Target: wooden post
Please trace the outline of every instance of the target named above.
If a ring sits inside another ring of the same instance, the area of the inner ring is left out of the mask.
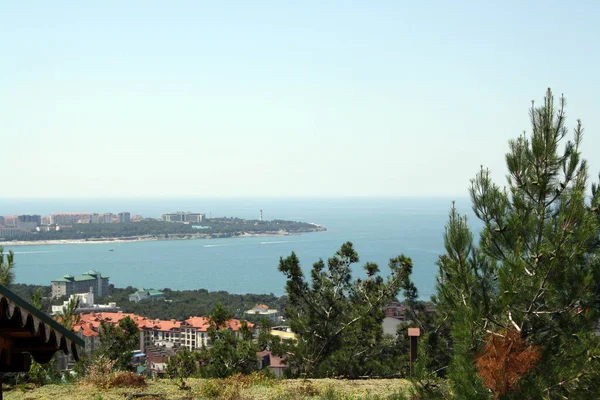
[[[418,342],[418,338],[420,335],[420,329],[418,328],[408,328],[408,335],[410,339],[410,375],[412,378],[413,372],[413,363],[414,361],[417,357]]]

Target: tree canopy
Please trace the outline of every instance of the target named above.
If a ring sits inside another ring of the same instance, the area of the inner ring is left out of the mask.
[[[101,322],[100,332],[99,336],[100,340],[100,347],[97,355],[106,357],[115,362],[113,367],[117,370],[127,371],[132,369],[131,358],[134,350],[139,348],[139,340],[140,332],[135,322],[129,317],[125,317],[116,324]]]
[[[385,357],[382,322],[384,318],[383,306],[396,297],[402,287],[411,287],[409,281],[412,268],[412,263],[410,259],[402,255],[390,260],[389,267],[391,274],[386,280],[379,273],[379,267],[373,263],[366,263],[363,267],[366,273],[366,279],[352,279],[352,265],[359,261],[359,257],[352,244],[347,241],[326,264],[322,259],[313,264],[309,281],[305,278],[298,258],[294,252],[289,257],[280,259],[279,270],[287,277],[286,288],[288,303],[286,314],[291,328],[297,335],[297,341],[290,344],[286,351],[286,358],[293,374],[320,377],[352,377],[380,375],[384,369]]]
[[[598,318],[600,291],[600,223],[598,209],[600,194],[597,183],[588,188],[587,162],[580,157],[584,129],[578,120],[569,141],[564,139],[570,134],[566,124],[565,101],[562,96],[557,102],[549,89],[541,106],[530,108],[531,133],[510,141],[506,161],[508,172],[506,186],[494,184],[489,170],[482,168],[472,181],[470,193],[474,214],[484,224],[477,244],[465,218],[452,209],[444,237],[446,253],[439,258],[439,274],[436,299],[439,311],[449,327],[453,352],[448,374],[455,396],[462,398],[488,398],[491,389],[496,398],[595,398],[600,396],[600,343],[592,330]],[[510,359],[523,359],[527,355],[528,369],[521,368],[526,362],[506,364]]]

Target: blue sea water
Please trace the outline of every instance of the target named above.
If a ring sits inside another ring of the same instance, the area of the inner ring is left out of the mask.
[[[228,216],[257,219],[261,208],[265,219],[283,219],[316,223],[327,228],[326,232],[303,234],[299,236],[265,237],[99,244],[16,246],[4,248],[15,251],[17,283],[44,284],[67,273],[79,274],[93,268],[110,277],[110,282],[119,288],[128,286],[154,288],[223,290],[233,293],[265,293],[284,294],[285,277],[277,271],[279,259],[296,252],[306,272],[318,258],[328,259],[346,241],[352,241],[361,258],[353,271],[357,276],[362,274],[361,266],[366,262],[377,262],[385,275],[389,272],[387,265],[389,259],[402,253],[412,258],[414,266],[413,279],[423,299],[428,299],[434,292],[437,271],[436,260],[443,251],[443,234],[452,202],[450,198],[391,198],[255,199],[131,199],[0,200],[0,216],[26,213],[45,214],[75,211],[98,212],[116,212],[125,211],[150,217],[158,217],[161,213],[179,210],[204,212],[213,216]],[[457,208],[462,212],[471,215],[468,199],[457,199]]]

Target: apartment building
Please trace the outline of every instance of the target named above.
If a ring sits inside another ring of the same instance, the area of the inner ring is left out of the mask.
[[[117,324],[122,319],[129,316],[137,325],[140,331],[140,349],[143,353],[147,347],[158,347],[170,349],[184,347],[190,350],[200,349],[203,345],[208,347],[212,344],[208,335],[210,324],[207,317],[191,317],[184,321],[170,320],[149,319],[135,314],[119,312],[94,312],[90,313],[81,313],[79,322],[73,330],[80,333],[81,337],[93,337],[98,336],[101,322]],[[233,319],[226,322],[225,328],[233,331],[240,336],[241,320]],[[93,339],[86,339],[86,346],[90,345],[90,350],[98,345]],[[255,325],[248,322],[249,328],[253,330],[254,337],[258,336],[258,329]]]
[[[39,215],[19,215],[18,218],[17,223],[17,227],[20,228],[31,231],[33,230],[40,225],[41,225],[41,216]]]
[[[3,239],[17,237],[27,233],[27,231],[21,228],[5,227],[0,226],[0,238],[5,238]]]
[[[51,215],[51,223],[58,225],[72,225],[86,221],[89,222],[90,218],[90,213],[55,213]]]
[[[62,296],[69,296],[76,293],[86,293],[90,291],[94,293],[94,295],[100,297],[108,295],[109,278],[94,270],[90,270],[83,274],[76,276],[72,276],[68,274],[51,282],[52,290],[52,298],[59,298]]]
[[[184,212],[176,212],[172,213],[162,214],[162,220],[166,222],[189,223],[199,223],[205,220],[205,214],[200,213]]]
[[[131,214],[128,212],[121,212],[119,213],[118,214],[118,223],[129,223],[131,219]]]
[[[211,343],[208,333],[210,326],[211,326],[208,317],[196,317],[187,318],[183,323],[182,322],[180,340],[181,346],[184,346],[190,350],[201,348],[203,346],[209,347]],[[241,335],[240,330],[242,323],[239,319],[232,319],[227,321],[226,322],[224,328],[233,331],[238,338]],[[258,327],[249,322],[246,322],[248,326],[253,332],[254,337],[258,337]]]
[[[18,216],[4,216],[3,219],[3,225],[7,227],[17,227],[18,221]]]

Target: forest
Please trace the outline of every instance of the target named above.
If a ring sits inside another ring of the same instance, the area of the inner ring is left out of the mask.
[[[265,304],[274,309],[284,310],[285,302],[285,296],[279,297],[272,294],[231,294],[225,291],[210,291],[203,289],[178,291],[167,288],[158,289],[165,293],[165,301],[142,301],[138,303],[129,301],[129,295],[137,291],[135,287],[116,288],[112,283],[109,287],[109,296],[95,298],[96,304],[105,304],[111,302],[116,302],[123,312],[139,314],[146,317],[167,320],[174,319],[183,320],[193,316],[207,316],[219,304],[231,311],[234,318],[244,318],[244,311],[251,309],[257,304]],[[10,284],[10,289],[25,300],[31,301],[35,291],[40,289],[43,300],[43,306],[46,311],[50,310],[50,305],[61,305],[66,298],[50,300],[50,286],[45,286],[18,284]]]

